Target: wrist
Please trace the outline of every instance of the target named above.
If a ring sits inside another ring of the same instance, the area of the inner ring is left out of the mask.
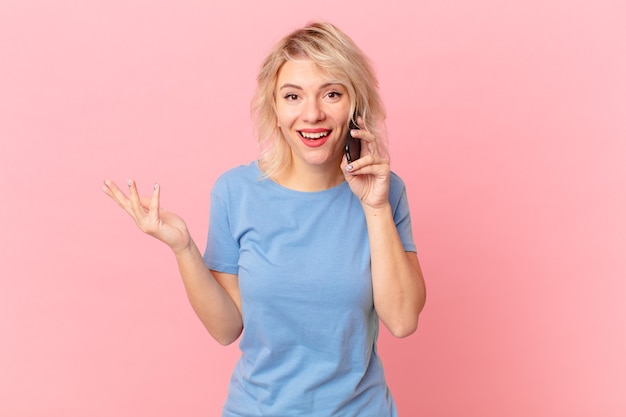
[[[193,240],[190,238],[187,244],[175,247],[171,247],[171,249],[176,257],[179,258],[187,256],[196,251],[197,251],[197,248]]]
[[[371,206],[364,204],[362,206],[366,217],[379,217],[389,215],[392,213],[390,204],[387,202],[380,205],[375,206]]]

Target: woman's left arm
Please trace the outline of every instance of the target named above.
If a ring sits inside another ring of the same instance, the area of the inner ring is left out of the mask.
[[[422,273],[416,253],[405,251],[398,232],[389,200],[389,189],[391,174],[388,156],[380,152],[376,138],[373,134],[365,130],[354,130],[352,135],[361,139],[363,146],[361,158],[348,165],[345,157],[342,163],[345,177],[353,192],[360,200],[365,214],[370,244],[374,306],[381,320],[395,337],[405,337],[416,331],[419,315],[425,303],[426,289]]]
[[[381,320],[395,337],[405,337],[413,333],[417,328],[419,315],[425,303],[426,291],[423,277],[416,252],[405,252],[395,225],[390,205],[374,209],[364,206],[370,244],[373,292],[375,309]]]

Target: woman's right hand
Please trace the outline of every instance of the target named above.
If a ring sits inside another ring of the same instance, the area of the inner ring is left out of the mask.
[[[160,187],[156,183],[151,198],[144,197],[140,197],[137,188],[136,183],[132,180],[128,180],[129,194],[128,198],[119,188],[115,183],[109,180],[105,180],[102,190],[130,215],[138,226],[140,230],[160,240],[165,243],[175,252],[180,252],[190,247],[191,239],[188,229],[183,219],[179,216],[173,213],[160,208]]]

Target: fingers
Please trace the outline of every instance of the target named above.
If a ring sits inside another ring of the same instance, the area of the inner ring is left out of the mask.
[[[160,187],[158,183],[155,183],[153,193],[149,203],[149,212],[150,222],[154,222],[158,221],[159,212],[160,208]]]
[[[130,199],[130,203],[135,221],[141,230],[150,234],[154,232],[159,218],[159,187],[155,187],[152,196],[149,200],[145,198],[140,198],[135,181],[129,179]]]
[[[342,163],[342,167],[347,175],[355,176],[372,174],[377,176],[389,174],[390,168],[389,162],[383,158],[377,158],[370,154],[363,156],[359,159],[349,164],[346,162]]]
[[[366,151],[361,154],[369,154],[378,155],[378,144],[376,136],[372,133],[367,130],[363,128],[363,120],[359,115],[357,122],[359,129],[355,129],[351,130],[351,135],[356,138],[360,139],[363,146],[362,146],[364,151]]]
[[[145,231],[150,223],[158,220],[160,187],[156,184],[151,198],[140,197],[136,183],[132,180],[128,180],[129,197],[113,182],[109,180],[105,180],[102,190],[130,215],[140,228]]]
[[[142,206],[136,183],[132,180],[128,180],[130,206],[136,218],[141,218],[146,212]]]
[[[359,138],[362,142],[362,146],[363,150],[359,159],[348,164],[345,157],[343,158],[341,166],[345,171],[346,173],[354,175],[373,174],[380,174],[389,170],[389,159],[380,153],[375,135],[365,130],[354,130],[353,136]]]
[[[110,180],[105,180],[102,189],[107,195],[111,198],[121,207],[126,211],[130,208],[129,201],[127,197],[119,188],[115,183]]]

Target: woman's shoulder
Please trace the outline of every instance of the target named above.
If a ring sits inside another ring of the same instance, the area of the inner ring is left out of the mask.
[[[215,181],[211,190],[211,195],[223,199],[238,198],[245,194],[263,187],[264,182],[262,174],[258,166],[257,161],[252,162],[233,167],[223,172]]]
[[[252,161],[252,162],[233,167],[227,170],[220,175],[218,177],[215,182],[214,187],[230,186],[235,185],[252,180],[256,181],[261,177],[261,173],[259,169],[256,161]]]
[[[218,178],[218,180],[224,179],[231,180],[241,178],[245,178],[251,176],[257,177],[261,174],[258,166],[257,161],[253,161],[246,164],[242,164],[228,169],[221,174]]]
[[[402,178],[396,172],[392,171],[391,170],[390,182],[391,180],[391,185],[396,186],[404,187],[404,182]]]
[[[396,198],[400,195],[405,193],[405,188],[406,188],[404,180],[396,173],[392,171],[390,177],[390,188],[389,192],[391,197],[396,197]]]

